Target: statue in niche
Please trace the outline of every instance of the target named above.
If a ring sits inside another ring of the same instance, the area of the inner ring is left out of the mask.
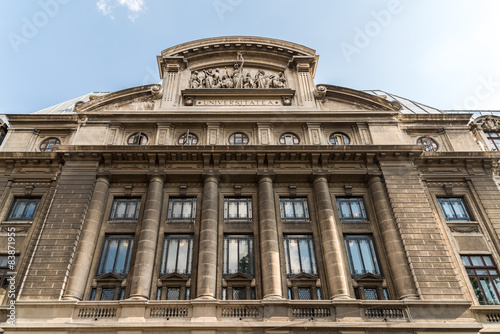
[[[257,89],[286,88],[286,80],[283,72],[279,72],[277,75],[266,73],[263,69],[258,69],[257,72],[251,71],[244,71],[244,57],[240,51],[237,55],[237,59],[234,65],[234,70],[230,73],[225,66],[223,70],[216,68],[214,71],[212,68],[194,71],[191,74],[189,81],[189,88],[196,89],[229,89],[233,88],[242,89]]]

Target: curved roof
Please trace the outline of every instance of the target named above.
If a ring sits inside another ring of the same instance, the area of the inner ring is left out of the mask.
[[[53,114],[75,114],[75,104],[79,102],[87,102],[96,97],[100,97],[111,93],[108,92],[92,92],[58,104],[35,112],[32,114],[46,114],[44,115]]]

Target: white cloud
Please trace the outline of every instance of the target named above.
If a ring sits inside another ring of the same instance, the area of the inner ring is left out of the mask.
[[[114,19],[113,13],[116,8],[123,7],[129,12],[128,18],[134,23],[139,14],[139,13],[145,9],[145,5],[144,0],[99,0],[96,4],[99,11],[104,15]]]

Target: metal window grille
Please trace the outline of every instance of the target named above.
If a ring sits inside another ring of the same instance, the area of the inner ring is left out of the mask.
[[[127,140],[128,145],[143,145],[147,144],[148,140],[148,137],[144,134],[140,132],[132,134]]]
[[[6,220],[13,221],[32,221],[37,210],[41,198],[15,198],[13,202]]]
[[[140,209],[141,199],[139,198],[114,198],[113,204],[109,220],[112,221],[136,221],[138,218]]]
[[[350,140],[348,136],[342,133],[332,133],[329,139],[331,144],[334,145],[348,145],[350,144]]]
[[[281,221],[310,221],[308,207],[307,198],[280,198],[280,205]]]
[[[287,235],[283,237],[284,243],[286,270],[287,276],[292,276],[301,273],[306,273],[318,276],[316,265],[314,249],[312,236],[306,235]]]
[[[40,147],[40,151],[43,152],[51,152],[54,150],[54,146],[59,145],[60,145],[60,140],[56,138],[48,138],[41,143]]]
[[[114,299],[114,295],[115,289],[113,288],[103,288],[101,291],[101,296],[100,300],[112,300]]]
[[[337,205],[339,216],[341,221],[366,221],[367,217],[364,205],[363,199],[359,197],[354,197],[350,198],[346,197],[338,197],[337,200]]]
[[[97,275],[102,275],[108,273],[114,273],[123,276],[127,276],[128,273],[133,244],[133,235],[107,235],[105,241]]]
[[[252,276],[254,275],[254,266],[253,237],[246,235],[224,235],[223,275],[233,274],[238,272]]]
[[[298,299],[301,300],[311,300],[311,289],[309,288],[298,288]]]
[[[232,299],[235,300],[246,300],[246,288],[244,287],[233,287],[232,290]]]
[[[167,294],[166,299],[169,300],[180,300],[180,288],[178,287],[171,287],[167,288]]]
[[[167,221],[187,221],[191,222],[195,220],[196,214],[196,198],[170,198],[169,201],[167,215]]]
[[[198,138],[196,135],[189,133],[189,131],[179,137],[178,142],[181,145],[196,145],[198,142]]]
[[[493,148],[493,151],[499,151],[500,149],[500,133],[496,132],[486,132],[485,134],[487,138],[490,142]]]
[[[224,221],[252,221],[252,198],[224,198]]]
[[[470,221],[472,220],[463,198],[438,198],[438,201],[441,207],[444,216],[446,221]]]
[[[417,139],[417,145],[424,145],[424,151],[429,152],[434,152],[438,150],[438,145],[436,141],[429,137],[425,136]]]
[[[298,145],[300,141],[299,138],[299,137],[292,133],[286,133],[280,136],[280,144],[289,145]]]
[[[163,275],[173,273],[177,273],[189,276],[191,273],[192,263],[192,259],[193,237],[190,235],[169,235],[165,236],[162,254],[162,261],[160,271],[160,275]]]
[[[367,273],[372,273],[377,275],[381,275],[378,263],[378,259],[375,252],[372,237],[369,235],[347,235],[344,237],[352,278]]]

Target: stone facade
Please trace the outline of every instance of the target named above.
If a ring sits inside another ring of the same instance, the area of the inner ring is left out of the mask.
[[[318,58],[313,49],[284,41],[253,37],[223,37],[190,42],[164,50],[157,58],[162,83],[137,87],[99,96],[76,104],[73,113],[8,115],[9,127],[1,123],[0,172],[0,271],[2,282],[0,321],[4,333],[113,333],[126,334],[173,333],[197,334],[248,333],[290,334],[299,333],[500,333],[500,189],[496,138],[500,119],[493,114],[470,121],[472,113],[442,111],[424,106],[421,112],[411,111],[392,97],[328,85],[313,84]]]

